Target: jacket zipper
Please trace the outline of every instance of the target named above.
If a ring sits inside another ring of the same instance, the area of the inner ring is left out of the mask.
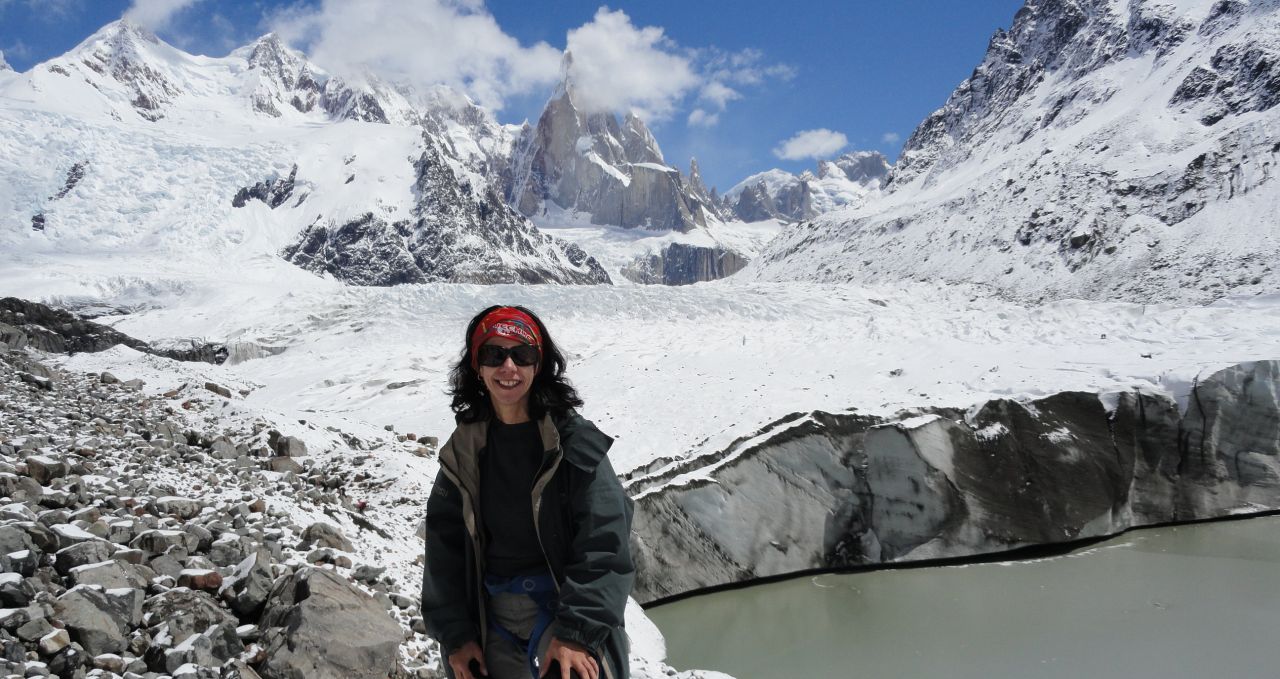
[[[549,468],[539,476],[532,489],[532,505],[535,533],[538,544],[554,586],[558,598],[560,591],[558,579],[555,573],[541,537],[540,524],[540,509],[542,502],[542,496],[546,486],[557,470],[563,456],[562,451],[557,447]]]

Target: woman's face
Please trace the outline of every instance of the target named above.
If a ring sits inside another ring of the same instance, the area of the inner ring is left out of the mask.
[[[478,368],[480,376],[496,410],[500,412],[516,407],[527,415],[529,394],[533,379],[539,367],[537,363],[529,366],[517,366],[510,355],[500,366],[492,367],[482,365]],[[484,344],[507,348],[519,345],[520,341],[495,336]]]

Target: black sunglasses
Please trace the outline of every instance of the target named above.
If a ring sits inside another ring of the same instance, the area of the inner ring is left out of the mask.
[[[477,364],[488,367],[498,367],[504,364],[509,355],[515,365],[525,367],[537,364],[540,358],[540,352],[538,348],[532,345],[522,344],[510,347],[502,347],[490,344],[480,346],[477,356]]]

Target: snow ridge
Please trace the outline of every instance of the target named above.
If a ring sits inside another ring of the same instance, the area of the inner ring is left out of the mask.
[[[995,34],[984,60],[941,108],[922,123],[906,144],[881,199],[830,214],[786,232],[745,274],[768,280],[872,281],[910,278],[979,284],[1023,301],[1075,297],[1106,300],[1208,302],[1232,292],[1256,293],[1274,290],[1280,281],[1272,263],[1280,253],[1280,231],[1268,217],[1280,206],[1280,195],[1270,169],[1277,161],[1278,97],[1270,85],[1280,74],[1280,8],[1274,3],[1089,0],[1061,3],[1031,0],[1017,13],[1011,30]]]

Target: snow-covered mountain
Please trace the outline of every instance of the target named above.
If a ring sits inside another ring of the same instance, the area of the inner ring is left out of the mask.
[[[773,219],[800,221],[844,207],[859,205],[876,196],[888,177],[891,166],[882,154],[871,150],[844,154],[833,160],[819,161],[816,174],[807,171],[797,175],[776,168],[750,176],[726,192],[723,199],[724,211],[745,222]]]
[[[305,229],[297,242],[283,250],[283,257],[309,270],[328,273],[341,280],[362,285],[389,285],[426,282],[509,283],[610,283],[609,275],[576,244],[565,244],[540,231],[504,203],[500,195],[490,188],[476,200],[471,183],[460,182],[429,134],[424,134],[422,155],[414,165],[417,177],[413,187],[416,201],[411,218],[390,223],[370,212],[344,224],[313,224]]]
[[[6,217],[0,243],[27,252],[103,252],[128,248],[137,255],[164,257],[182,249],[215,259],[237,248],[268,256],[286,251],[295,262],[350,282],[381,285],[410,281],[608,283],[604,270],[579,247],[544,234],[503,202],[498,177],[506,167],[492,160],[509,154],[514,134],[460,94],[440,86],[424,93],[388,85],[370,76],[357,85],[328,74],[270,34],[221,58],[188,55],[128,21],[112,22],[66,54],[23,73],[0,76],[0,213]]]
[[[591,214],[591,223],[685,232],[706,225],[708,207],[689,190],[679,170],[666,163],[656,140],[643,121],[633,113],[626,114],[620,126],[614,113],[589,111],[580,105],[575,83],[570,75],[572,56],[566,53],[562,83],[546,106],[536,126],[525,129],[515,151],[508,200],[524,214],[532,216],[545,211],[549,202],[561,208]]]
[[[1274,291],[1279,283],[1280,230],[1272,217],[1280,206],[1280,191],[1271,176],[1280,150],[1276,103],[1280,100],[1280,4],[1239,0],[1030,0],[1017,14],[1010,30],[994,35],[982,64],[911,136],[894,168],[884,196],[861,207],[832,213],[784,233],[749,270],[755,278],[839,281],[910,278],[981,283],[1018,299],[1081,297],[1098,299],[1208,301],[1228,293]]]

